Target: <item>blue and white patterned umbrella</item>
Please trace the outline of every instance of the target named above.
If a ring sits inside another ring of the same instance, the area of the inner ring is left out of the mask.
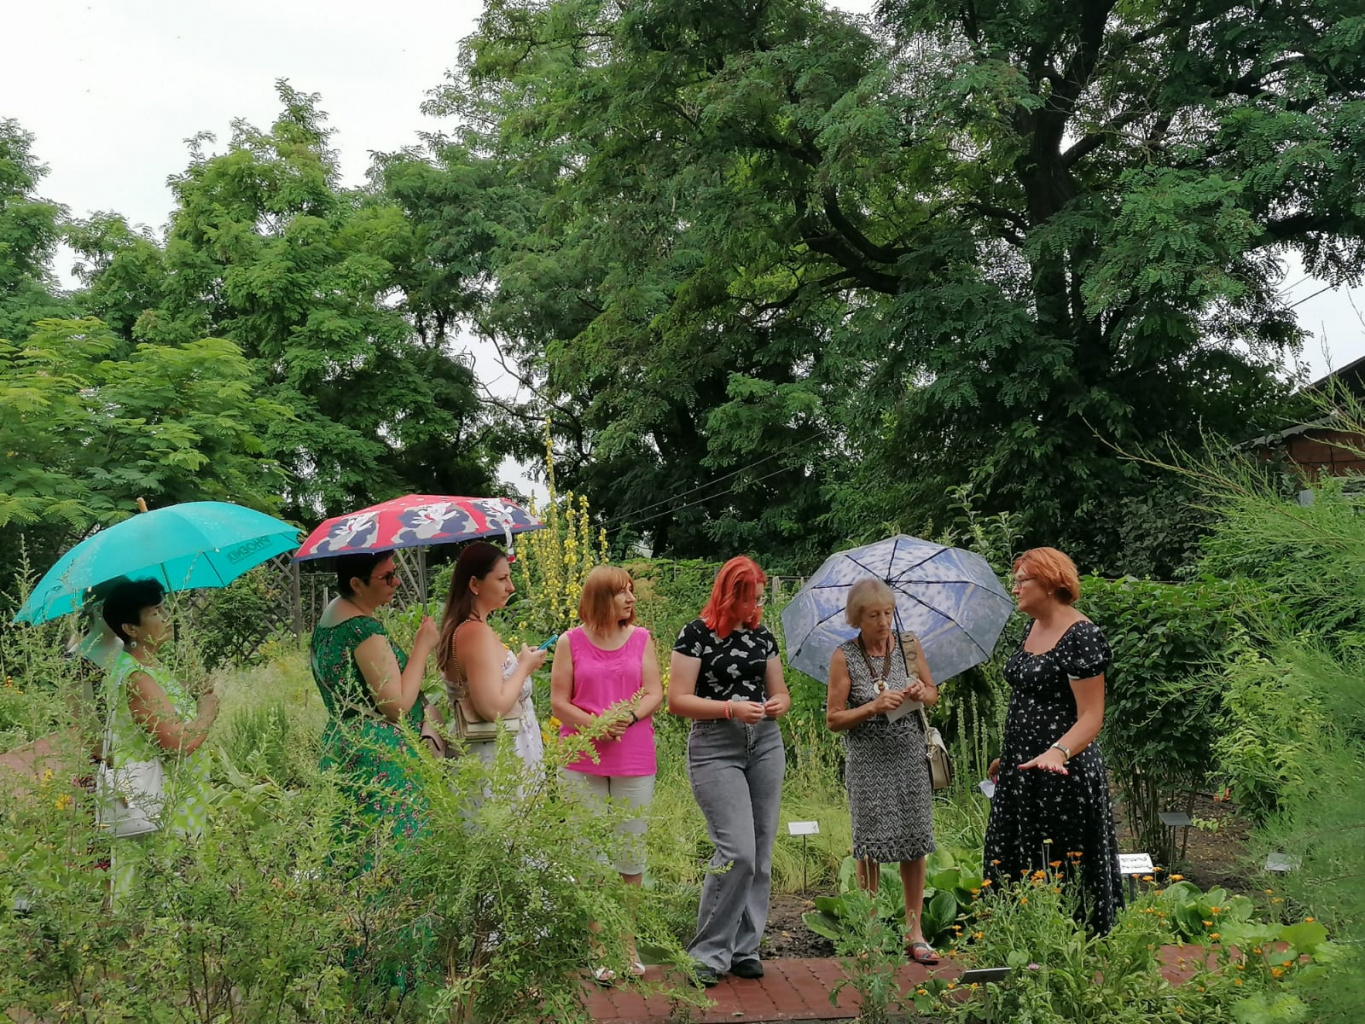
[[[879,542],[831,555],[781,613],[788,662],[794,668],[827,683],[829,660],[835,649],[858,632],[844,620],[848,592],[857,581],[872,577],[886,582],[895,595],[896,631],[911,631],[921,640],[934,681],[939,683],[988,659],[1004,626],[1014,609],[1014,603],[986,561],[976,554],[900,534]]]

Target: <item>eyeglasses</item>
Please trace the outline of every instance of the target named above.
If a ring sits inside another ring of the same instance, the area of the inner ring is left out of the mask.
[[[377,577],[373,576],[367,577],[366,582],[372,582],[378,580],[389,586],[396,586],[400,579],[399,574],[394,570]]]
[[[1015,586],[1021,586],[1026,583],[1031,582],[1035,579],[1035,577],[1029,576],[1015,576],[1013,582]]]
[[[756,605],[759,607],[763,607],[766,603],[766,593],[760,590],[757,595],[756,600]]]

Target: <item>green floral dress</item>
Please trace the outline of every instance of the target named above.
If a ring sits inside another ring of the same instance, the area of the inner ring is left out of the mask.
[[[193,722],[199,715],[196,701],[163,665],[143,665],[123,650],[111,662],[105,693],[111,712],[111,755],[115,768],[131,762],[160,760],[165,771],[165,798],[160,815],[161,828],[176,834],[193,837],[202,836],[207,818],[209,787],[209,763],[204,746],[187,756],[163,749],[146,729],[132,718],[126,686],[132,675],[139,672],[146,674],[165,692],[181,722]]]
[[[366,817],[376,822],[387,822],[394,837],[405,838],[422,833],[425,805],[417,783],[408,772],[410,749],[399,726],[383,717],[354,657],[356,648],[373,635],[387,636],[382,625],[370,616],[359,615],[330,626],[318,626],[311,635],[311,669],[330,717],[323,738],[322,768],[336,770],[346,793]],[[405,718],[415,732],[421,729],[424,702],[417,700]],[[406,655],[389,639],[401,672],[406,665]]]

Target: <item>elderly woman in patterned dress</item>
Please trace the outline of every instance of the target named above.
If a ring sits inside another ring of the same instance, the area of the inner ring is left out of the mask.
[[[846,775],[860,887],[877,892],[881,863],[899,862],[906,914],[907,955],[921,964],[936,964],[939,958],[925,939],[921,921],[926,872],[925,857],[934,850],[932,827],[932,789],[926,754],[926,738],[917,708],[931,706],[939,699],[920,645],[912,635],[894,632],[894,595],[883,581],[868,578],[851,587],[846,604],[846,621],[860,631],[856,637],[837,648],[831,658],[827,708],[827,727],[843,734],[846,756]]]
[[[984,857],[987,877],[998,883],[1040,871],[1053,871],[1078,881],[1079,915],[1098,933],[1108,932],[1123,901],[1116,835],[1105,764],[1096,741],[1104,718],[1105,672],[1113,656],[1100,629],[1072,606],[1080,594],[1080,581],[1072,559],[1052,547],[1026,551],[1014,564],[1014,591],[1019,609],[1033,620],[1020,646],[1006,662],[1004,673],[1011,690],[1001,753],[988,770],[997,785],[986,830]]]

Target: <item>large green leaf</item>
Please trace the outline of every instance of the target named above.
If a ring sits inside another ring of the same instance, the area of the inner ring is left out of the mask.
[[[839,921],[827,914],[813,911],[802,913],[803,922],[814,933],[822,936],[836,942],[842,935],[842,929]]]

